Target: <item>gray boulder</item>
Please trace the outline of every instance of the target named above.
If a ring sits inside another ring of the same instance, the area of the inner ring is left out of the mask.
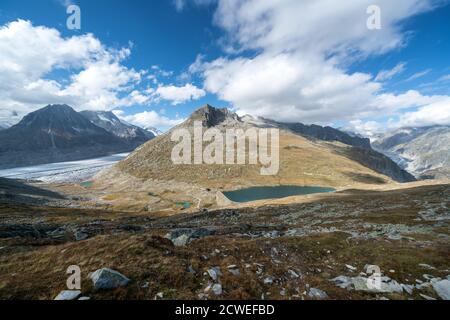
[[[116,271],[112,270],[108,268],[103,268],[98,270],[97,270],[89,276],[93,283],[95,289],[112,289],[125,286],[131,281],[129,279],[120,273]]]
[[[81,291],[77,290],[66,290],[62,291],[56,296],[54,300],[64,301],[68,301],[75,300],[81,295]]]
[[[207,236],[215,234],[216,230],[212,228],[198,228],[196,229],[175,229],[166,234],[165,238],[170,239],[175,246],[184,246],[196,239],[200,239]]]
[[[270,285],[272,284],[274,280],[273,277],[269,276],[267,277],[263,280],[264,285],[265,284],[266,285]]]
[[[227,267],[228,271],[235,276],[239,276],[240,275],[240,271],[238,267],[239,266],[233,265],[231,265]]]
[[[212,287],[212,291],[213,291],[216,296],[217,294],[217,296],[222,294],[222,288],[221,284],[214,284]]]
[[[74,234],[75,240],[78,241],[86,240],[89,237],[88,234],[83,231],[79,230],[77,230]]]
[[[404,289],[402,285],[396,281],[386,276],[380,277],[379,281],[373,281],[373,279],[366,278],[361,276],[355,277],[340,276],[330,280],[332,282],[337,286],[344,289],[374,293],[391,293],[395,292],[398,293],[402,293]]]
[[[311,288],[308,293],[308,295],[310,298],[317,299],[327,299],[328,297],[327,293],[322,290],[315,288]]]
[[[448,280],[442,280],[440,281],[439,281],[432,283],[432,285],[437,294],[444,300],[450,300],[450,281]]]
[[[86,296],[78,298],[79,301],[86,301],[90,300],[90,297],[84,297]]]
[[[216,281],[220,275],[222,275],[221,271],[219,267],[213,267],[209,269],[208,268],[207,272],[209,276],[210,276],[212,280]]]

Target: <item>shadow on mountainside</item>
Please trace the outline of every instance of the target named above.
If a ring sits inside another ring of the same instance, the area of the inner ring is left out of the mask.
[[[7,203],[35,203],[37,198],[45,203],[45,198],[62,200],[65,198],[58,193],[48,190],[28,185],[23,182],[16,180],[4,178],[0,178],[0,202]]]

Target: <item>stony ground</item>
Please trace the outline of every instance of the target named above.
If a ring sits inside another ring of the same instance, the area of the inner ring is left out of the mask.
[[[441,299],[447,294],[450,271],[450,185],[437,185],[390,191],[347,191],[345,195],[334,195],[309,203],[199,212],[165,216],[152,213],[126,213],[14,204],[4,201],[0,205],[0,299],[52,299],[62,290],[66,290],[67,268],[71,265],[78,265],[82,272],[82,295],[95,299],[366,299]],[[131,280],[125,287],[109,290],[95,290],[88,275],[99,268],[110,268],[120,272]],[[368,287],[371,265],[379,266],[382,272],[381,287]]]

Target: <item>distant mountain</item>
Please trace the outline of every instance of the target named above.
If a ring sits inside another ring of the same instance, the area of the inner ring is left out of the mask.
[[[97,126],[102,128],[120,138],[124,139],[128,141],[133,145],[138,146],[155,137],[155,135],[151,132],[136,126],[132,125],[121,120],[112,112],[94,111],[81,111],[80,114],[86,118],[91,122]]]
[[[399,182],[414,181],[414,177],[403,170],[389,158],[371,149],[366,139],[355,140],[336,129],[311,126],[278,123],[270,120],[246,116],[241,117],[227,109],[219,109],[206,105],[196,111],[184,122],[167,133],[148,142],[114,167],[103,172],[96,179],[108,186],[120,180],[122,186],[132,187],[135,178],[154,183],[159,180],[165,187],[170,184],[171,188],[189,186],[193,188],[214,189],[224,190],[250,186],[291,185],[304,185],[346,187],[364,184],[368,185],[388,183],[394,180]],[[228,129],[270,128],[276,127],[280,129],[280,169],[277,175],[263,176],[260,172],[261,164],[232,165],[228,164],[196,164],[174,165],[171,159],[171,153],[176,143],[171,140],[171,133],[180,128],[188,130],[192,135],[193,125],[196,121],[200,121],[204,129],[214,128],[224,132]],[[343,140],[356,145],[347,144],[338,140]],[[129,180],[130,184],[125,183]]]
[[[450,178],[450,126],[430,126],[432,127],[409,128],[404,128],[383,134],[379,135],[373,143],[374,149],[384,153],[396,162],[403,168],[412,173],[419,178]]]
[[[370,139],[355,135],[350,134],[328,126],[324,127],[317,125],[307,125],[300,123],[284,123],[266,119],[260,117],[256,118],[249,116],[245,116],[241,119],[246,122],[251,123],[257,126],[269,126],[287,129],[301,135],[325,141],[337,141],[349,145],[369,149],[371,148]]]
[[[117,153],[132,151],[137,146],[128,140],[117,136],[94,124],[85,117],[66,105],[50,105],[27,115],[17,124],[5,130],[0,131],[0,168],[8,168],[20,166],[86,159]]]
[[[142,128],[149,132],[153,134],[154,136],[158,136],[163,134],[163,132],[159,130],[158,129],[151,126],[145,126]]]
[[[13,125],[19,121],[20,120],[14,121],[15,120],[11,121],[10,119],[5,119],[1,118],[0,121],[0,130],[4,130],[9,128],[13,126]]]

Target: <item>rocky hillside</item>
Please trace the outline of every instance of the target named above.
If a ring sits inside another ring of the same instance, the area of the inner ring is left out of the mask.
[[[450,178],[450,126],[431,126],[433,127],[411,128],[403,128],[380,136],[373,143],[373,147],[377,150],[384,153],[394,160],[403,168],[412,173],[419,178]]]
[[[414,179],[386,157],[368,148],[357,147],[337,141],[322,140],[298,133],[289,129],[280,126],[280,169],[277,175],[263,177],[260,173],[261,165],[215,165],[202,164],[198,165],[174,165],[171,160],[171,152],[176,143],[171,141],[171,131],[148,142],[108,172],[104,172],[100,178],[104,180],[117,179],[122,173],[125,178],[120,182],[127,186],[127,176],[147,181],[163,180],[170,182],[174,186],[178,183],[222,190],[235,189],[248,186],[289,184],[300,185],[310,185],[344,187],[360,184],[381,184],[393,181],[410,181]],[[217,109],[207,105],[193,113],[191,117],[172,130],[183,128],[192,132],[192,127],[195,121],[201,121],[204,129],[213,127],[218,129],[222,132],[229,128],[238,128],[245,129],[266,126],[262,122],[257,125],[245,119],[226,109]]]
[[[50,105],[46,107],[26,115],[19,123],[5,130],[0,131],[0,169],[55,162],[78,160],[91,158],[111,154],[131,151],[137,146],[126,139],[121,138],[94,124],[67,105]]]
[[[139,300],[164,299],[230,299],[234,300],[251,299],[313,300],[322,299],[413,300],[450,299],[449,242],[450,189],[448,185],[432,185],[385,191],[363,191],[351,190],[306,203],[250,208],[195,212],[176,215],[114,212],[95,209],[60,208],[56,206],[32,206],[0,201],[0,299],[8,300],[53,299],[66,289],[68,262],[79,265],[83,273],[81,291],[72,292],[72,298],[88,297],[92,300],[119,299]],[[111,268],[131,280],[117,286],[117,278],[104,280],[116,284],[105,290],[97,290],[97,282],[87,275],[103,268]],[[383,276],[379,288],[367,286],[370,270],[374,265],[378,266]]]

